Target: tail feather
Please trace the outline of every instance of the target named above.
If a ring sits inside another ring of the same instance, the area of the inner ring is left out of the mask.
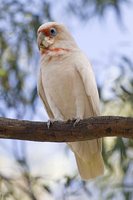
[[[95,154],[94,154],[91,160],[87,160],[86,162],[81,158],[77,155],[75,153],[75,156],[79,172],[82,179],[86,180],[94,178],[103,174],[104,173],[104,169],[103,160],[101,154],[102,153],[97,153]]]
[[[81,178],[85,180],[89,179],[94,178],[103,174],[104,172],[104,166],[102,157],[101,153],[102,149],[101,147],[102,141],[101,139],[96,140],[97,139],[93,140],[77,142],[73,142],[68,144],[74,153],[76,158],[76,163],[77,161],[78,168]]]

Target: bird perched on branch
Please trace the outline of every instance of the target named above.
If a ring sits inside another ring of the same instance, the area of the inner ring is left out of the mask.
[[[81,119],[99,115],[99,98],[96,84],[95,79],[92,68],[86,56],[82,52],[77,45],[74,39],[64,25],[54,22],[49,22],[40,26],[37,33],[37,41],[41,56],[40,66],[40,70],[38,84],[38,92],[44,104],[46,110],[49,116],[50,120],[61,120],[76,119],[75,125]],[[82,179],[87,180],[98,176],[103,174],[104,170],[103,160],[101,153],[101,139],[96,139],[94,140],[84,141],[68,143],[69,146],[73,152],[74,152],[79,172]]]

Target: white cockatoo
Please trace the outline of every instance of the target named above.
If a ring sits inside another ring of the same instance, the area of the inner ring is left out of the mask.
[[[64,25],[54,22],[49,22],[40,26],[37,33],[37,41],[41,56],[40,66],[40,70],[38,84],[38,92],[44,104],[46,110],[51,121],[52,120],[62,120],[77,119],[77,120],[99,115],[99,98],[96,84],[95,79],[92,68],[86,56],[82,52],[77,45],[74,39]],[[79,172],[82,179],[87,180],[98,176],[103,174],[104,170],[103,160],[101,153],[101,139],[93,139],[95,140],[72,142],[68,144],[72,151],[74,152]]]

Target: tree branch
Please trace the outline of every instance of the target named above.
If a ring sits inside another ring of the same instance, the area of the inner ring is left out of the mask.
[[[52,142],[72,142],[76,141],[89,140],[103,137],[112,136],[124,137],[129,138],[133,138],[133,118],[129,117],[104,116],[100,116],[98,117],[93,117],[86,119],[80,121],[75,127],[73,126],[74,120],[68,120],[67,122],[57,121],[56,121],[51,125],[49,129],[47,127],[47,123],[45,122],[38,122],[22,120],[10,119],[4,118],[0,118],[0,138],[9,139],[29,140],[30,141]]]

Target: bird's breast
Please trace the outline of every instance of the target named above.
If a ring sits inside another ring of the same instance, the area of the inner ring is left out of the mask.
[[[56,105],[61,112],[65,119],[70,119],[76,117],[77,107],[78,106],[84,106],[85,95],[85,91],[84,86],[78,73],[74,65],[74,64],[66,62],[60,62],[49,65],[46,66],[48,67],[42,67],[42,75],[43,85],[47,100],[52,109],[53,108],[52,104]]]

